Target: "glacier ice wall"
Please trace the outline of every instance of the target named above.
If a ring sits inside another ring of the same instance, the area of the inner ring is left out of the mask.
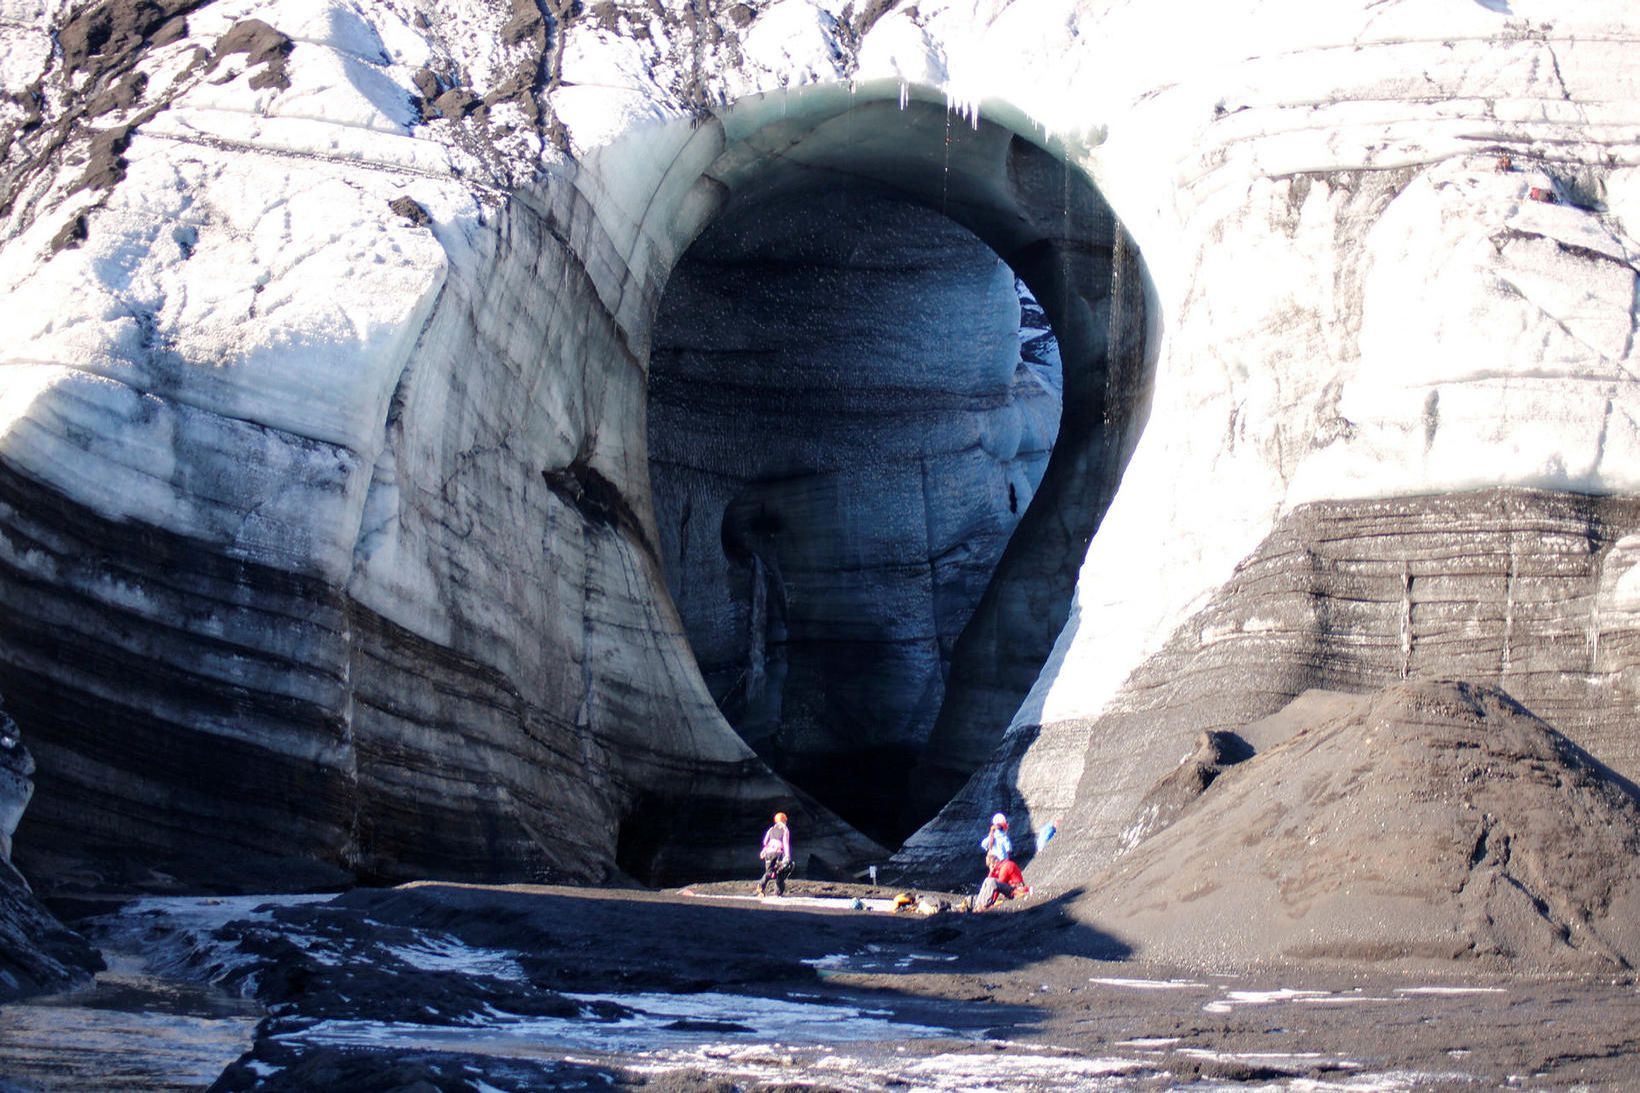
[[[1150,725],[1090,748],[1090,725],[1283,520],[1306,504],[1401,499],[1502,487],[1623,496],[1639,489],[1634,342],[1640,151],[1634,15],[1626,4],[1317,4],[1255,0],[1211,6],[1065,0],[859,8],[805,0],[734,6],[462,2],[415,9],[360,0],[9,6],[0,14],[7,155],[0,167],[0,683],[39,763],[38,794],[18,833],[19,859],[87,884],[308,883],[417,874],[658,878],[732,867],[772,806],[797,810],[810,851],[839,865],[880,851],[773,775],[727,728],[702,682],[663,584],[647,477],[645,383],[652,322],[671,267],[729,201],[842,167],[853,184],[890,184],[971,229],[1033,284],[1067,353],[1066,434],[972,624],[929,755],[997,756],[904,852],[923,864],[945,857],[998,794],[1029,818],[1062,815],[1114,757],[1177,754],[1177,733]],[[1101,196],[1098,208],[1027,201],[1051,176],[1014,171],[1035,149]],[[1007,656],[1024,620],[1050,657],[1021,707]],[[1632,776],[1632,728],[1591,728],[1577,743]]]

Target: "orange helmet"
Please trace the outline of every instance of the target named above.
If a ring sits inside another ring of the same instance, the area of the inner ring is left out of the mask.
[[[783,812],[776,812],[773,818],[776,823],[784,824],[788,822],[787,814]]]

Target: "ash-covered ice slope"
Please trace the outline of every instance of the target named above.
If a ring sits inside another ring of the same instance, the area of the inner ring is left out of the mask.
[[[1195,808],[1139,845],[1077,901],[1076,913],[1154,957],[1187,963],[1240,965],[1269,958],[1478,963],[1534,970],[1603,971],[1640,963],[1640,802],[1601,773],[1560,734],[1494,689],[1422,680],[1363,696],[1311,696],[1315,719],[1290,736],[1278,732],[1260,753],[1217,776]]]
[[[1040,871],[1064,880],[1088,876],[1141,843],[1156,825],[1143,804],[1152,787],[1175,771],[1200,731],[1242,733],[1269,714],[1309,725],[1316,720],[1289,699],[1311,688],[1362,694],[1420,679],[1463,679],[1501,688],[1631,782],[1640,756],[1632,718],[1640,645],[1633,592],[1640,507],[1632,497],[1597,497],[1561,491],[1497,488],[1418,497],[1315,502],[1292,509],[1236,572],[1125,684],[1115,701],[1079,727],[1099,763],[1088,763],[1061,823],[1068,834],[1037,861]],[[1134,738],[1168,742],[1166,747],[1124,748]]]
[[[1,8],[0,368],[0,681],[41,768],[18,855],[52,884],[299,884],[419,874],[661,879],[736,868],[772,807],[795,811],[804,851],[841,866],[881,851],[768,770],[727,725],[703,682],[666,588],[646,452],[646,365],[667,276],[699,233],[739,197],[830,187],[884,193],[949,215],[1009,263],[1044,303],[1065,356],[1065,405],[1055,454],[961,640],[919,778],[935,797],[974,780],[903,852],[908,864],[942,865],[971,846],[973,816],[1007,805],[1026,827],[1069,809],[1079,784],[1128,767],[1104,813],[1124,816],[1195,732],[1159,717],[1112,736],[1089,728],[1134,699],[1121,687],[1282,523],[1308,503],[1386,505],[1392,524],[1493,486],[1549,491],[1548,507],[1640,491],[1633,336],[1640,208],[1640,26],[1627,3],[1129,3],[1041,0],[1002,4],[375,3],[316,0],[58,4]],[[1537,709],[1530,659],[1587,656],[1563,732],[1617,770],[1636,775],[1633,729],[1613,716],[1633,678],[1629,523],[1597,521],[1588,601],[1614,605],[1571,639],[1525,637],[1512,577],[1557,554],[1525,510],[1499,518],[1506,576],[1473,589],[1475,617],[1502,618],[1501,654],[1465,668]],[[1333,611],[1295,657],[1319,670],[1369,644],[1365,673],[1442,671],[1416,590],[1403,638]],[[1270,712],[1311,683],[1276,662],[1254,664],[1247,718]],[[1115,845],[1091,822],[1058,842],[1092,869]],[[1363,547],[1371,567],[1416,568],[1387,535]]]

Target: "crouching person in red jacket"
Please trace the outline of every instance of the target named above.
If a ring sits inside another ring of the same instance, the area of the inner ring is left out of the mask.
[[[1012,859],[1007,820],[1003,813],[997,813],[992,818],[989,832],[980,845],[985,850],[988,874],[974,900],[973,907],[974,911],[982,911],[993,904],[999,897],[1010,899],[1029,894],[1030,889],[1025,885],[1020,868]]]
[[[994,864],[981,886],[974,902],[974,911],[981,911],[991,906],[1000,898],[1011,899],[1028,895],[1031,889],[1026,885],[1018,864],[1010,859]]]

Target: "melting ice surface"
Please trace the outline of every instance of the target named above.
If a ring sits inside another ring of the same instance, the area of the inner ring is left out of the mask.
[[[210,897],[187,896],[177,897],[144,897],[127,904],[118,914],[117,919],[136,920],[143,916],[164,916],[170,926],[180,929],[214,929],[229,921],[242,920],[260,921],[269,919],[273,908],[321,902],[336,898],[334,894],[310,894],[250,895]]]
[[[213,933],[230,922],[270,922],[276,909],[326,902],[335,898],[334,893],[216,897],[154,897],[135,900],[115,916],[102,920],[111,937],[147,951],[161,970],[207,948],[217,962],[218,972],[253,962],[232,943],[215,940]],[[521,981],[526,975],[514,957],[507,952],[467,945],[449,935],[421,930],[406,944],[375,943],[375,950],[419,970]],[[308,954],[320,962],[334,965],[348,961],[350,953],[332,940],[305,933],[292,923],[282,927],[286,936],[301,943]],[[157,951],[153,943],[138,944],[129,940],[148,927],[162,924],[170,932],[172,952]]]
[[[424,934],[412,944],[399,946],[383,945],[385,951],[410,966],[421,970],[483,976],[520,982],[526,978],[524,970],[510,954],[500,951],[469,946],[447,935]]]
[[[150,973],[196,979],[197,975],[187,970],[190,963],[207,952],[216,964],[213,978],[219,979],[228,971],[254,963],[254,958],[228,945],[216,943],[210,935],[231,921],[270,921],[272,909],[335,899],[333,894],[288,894],[215,897],[147,897],[133,901],[116,913],[98,920],[102,946],[142,955]],[[156,927],[164,927],[165,940],[157,942],[146,935]]]
[[[831,954],[821,957],[805,959],[801,962],[807,964],[823,974],[829,972],[867,972],[902,971],[923,964],[950,963],[958,958],[953,954],[933,954],[902,950],[895,947],[868,944],[863,951],[855,954]]]
[[[537,1046],[616,1052],[631,1052],[745,1038],[748,1042],[794,1044],[840,1043],[954,1036],[953,1030],[887,1020],[888,1011],[709,992],[679,995],[661,993],[569,995],[579,1002],[612,1002],[633,1011],[631,1016],[613,1022],[545,1017],[522,1017],[498,1012],[475,1016],[471,1023],[452,1027],[399,1022],[335,1020],[321,1022],[285,1039],[333,1046],[415,1048],[512,1055]]]
[[[809,1045],[958,1036],[953,1030],[889,1020],[890,1011],[812,1001],[704,992],[678,995],[655,993],[565,996],[586,1004],[580,1017],[523,1016],[490,1005],[447,1024],[332,1018],[280,1037],[292,1042],[359,1047],[464,1051],[496,1055],[527,1056],[567,1049],[631,1052],[739,1041]],[[330,900],[332,895],[142,899],[105,921],[110,936],[147,948],[149,959],[162,970],[186,973],[189,966],[209,968],[212,975],[255,964],[259,958],[241,950],[235,940],[215,935],[229,921],[273,921],[272,909]],[[469,945],[446,933],[422,930],[390,941],[315,933],[296,922],[285,921],[278,928],[313,959],[331,965],[389,957],[417,970],[522,983],[528,978],[513,953]],[[614,1022],[599,1017],[593,1003],[612,1001],[632,1013]],[[906,964],[916,957],[899,954],[866,954]],[[162,927],[157,940],[136,941],[155,927]]]

